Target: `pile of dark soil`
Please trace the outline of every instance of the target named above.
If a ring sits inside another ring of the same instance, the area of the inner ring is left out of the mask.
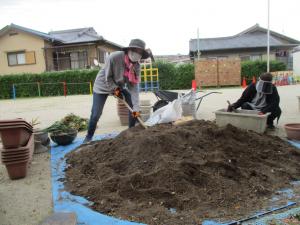
[[[238,219],[265,207],[266,199],[283,187],[289,187],[291,181],[300,180],[300,153],[284,141],[276,137],[244,131],[229,125],[224,128],[218,128],[214,123],[205,121],[193,121],[177,126],[168,124],[160,125],[145,130],[139,126],[123,132],[113,139],[96,142],[83,146],[67,155],[66,187],[71,193],[85,197],[94,203],[92,208],[102,213],[115,216],[127,220],[141,222],[148,224],[179,225],[201,224],[204,219]]]

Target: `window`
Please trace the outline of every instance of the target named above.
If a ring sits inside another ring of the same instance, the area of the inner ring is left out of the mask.
[[[262,60],[262,56],[260,55],[251,55],[250,58],[251,61],[257,61],[257,60],[261,61]]]
[[[288,52],[283,50],[277,50],[275,54],[276,57],[287,57],[288,56]]]
[[[250,60],[250,56],[248,55],[242,55],[244,56],[240,56],[241,60],[242,61],[246,61]]]
[[[17,53],[8,53],[8,64],[9,66],[20,65],[25,64],[25,52],[19,52]]]
[[[109,53],[104,50],[100,49],[98,49],[98,58],[100,63],[103,64],[106,62],[106,59],[109,55]]]
[[[35,59],[35,55],[34,51],[30,51],[32,52],[19,52],[7,53],[8,63],[9,66],[25,65],[28,64],[34,64],[36,63]]]
[[[86,68],[87,66],[87,52],[85,51],[81,52],[71,52],[70,54],[71,68],[74,69],[79,69]]]

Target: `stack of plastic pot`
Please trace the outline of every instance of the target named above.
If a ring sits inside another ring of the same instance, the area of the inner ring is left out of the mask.
[[[16,119],[14,120],[0,120],[0,134],[2,142],[2,148],[0,149],[1,153],[1,161],[6,167],[10,179],[17,179],[26,177],[27,173],[28,166],[31,161],[34,150],[34,144],[33,127],[23,119]]]
[[[119,118],[122,126],[124,126],[128,125],[129,121],[129,111],[128,109],[122,101],[118,100],[117,102],[117,106]]]

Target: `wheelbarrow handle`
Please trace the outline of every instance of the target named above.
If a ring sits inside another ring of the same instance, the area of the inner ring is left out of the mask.
[[[213,93],[218,94],[222,94],[222,92],[221,92],[213,91],[215,92],[210,92],[200,97],[195,99],[195,101],[200,100],[196,109],[197,112],[203,99],[205,97],[211,94],[215,94]]]

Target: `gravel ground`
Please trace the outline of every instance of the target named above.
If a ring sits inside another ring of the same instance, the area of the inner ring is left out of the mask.
[[[29,170],[28,176],[24,179],[12,181],[8,178],[5,167],[0,162],[0,225],[34,225],[39,223],[52,212],[51,178],[50,169],[50,153],[41,153],[43,154],[34,155],[32,164]],[[55,121],[60,119],[71,112],[82,117],[89,117],[91,108],[92,97],[88,95],[75,96],[40,98],[9,100],[0,100],[0,119],[24,118],[28,121],[37,118],[41,123],[39,127],[44,128],[50,125]],[[281,97],[281,106],[283,113],[278,125],[278,129],[273,133],[282,137],[286,136],[282,128],[283,124],[291,122],[300,122],[300,116],[297,96],[300,96],[300,85],[285,86],[278,87],[279,93]],[[213,112],[221,108],[227,107],[226,99],[233,103],[241,94],[244,89],[238,88],[224,88],[222,89],[205,90],[205,93],[199,93],[202,95],[211,91],[221,91],[223,94],[213,94],[204,98],[197,114],[197,119],[204,119],[213,120],[215,117]],[[113,131],[121,131],[127,127],[121,126],[117,116],[116,107],[116,101],[113,97],[109,97],[105,106],[103,114],[98,124],[97,134],[109,133]],[[152,104],[157,100],[153,93],[141,93],[141,99],[150,99]],[[84,131],[78,136],[85,136]]]

